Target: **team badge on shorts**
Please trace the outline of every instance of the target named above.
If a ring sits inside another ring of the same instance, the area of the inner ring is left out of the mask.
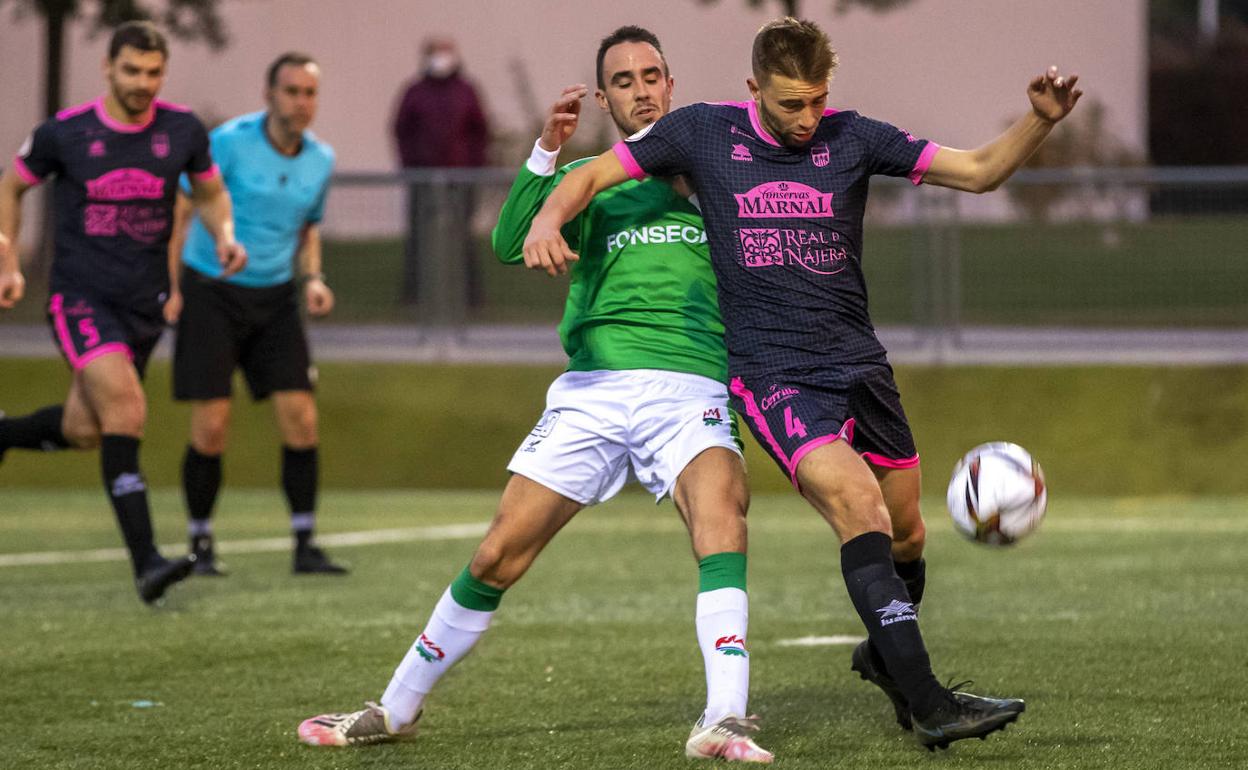
[[[552,410],[544,413],[538,423],[531,431],[528,438],[521,449],[524,452],[535,452],[538,445],[544,439],[548,437],[559,419],[561,413],[557,410]]]
[[[722,425],[724,421],[724,409],[719,407],[704,409],[702,418],[704,426],[715,426]]]

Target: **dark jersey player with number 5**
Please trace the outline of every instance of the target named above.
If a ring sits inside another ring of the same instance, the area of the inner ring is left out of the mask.
[[[0,307],[11,307],[25,292],[16,249],[22,193],[49,177],[55,177],[54,200],[57,225],[48,310],[54,340],[74,372],[66,401],[20,418],[0,419],[0,456],[8,449],[100,448],[102,479],[128,548],[141,599],[152,603],[192,569],[193,556],[168,562],[154,546],[146,487],[139,465],[139,449],[146,419],[146,401],[141,381],[147,361],[164,327],[163,312],[169,291],[167,248],[179,176],[186,172],[193,182],[195,200],[211,230],[218,262],[231,273],[245,264],[245,251],[234,241],[231,202],[212,159],[205,127],[188,109],[156,100],[166,73],[168,51],[164,36],[149,22],[129,22],[116,29],[102,67],[109,89],[99,100],[62,111],[35,129],[0,182],[0,230],[10,243],[0,250]]]

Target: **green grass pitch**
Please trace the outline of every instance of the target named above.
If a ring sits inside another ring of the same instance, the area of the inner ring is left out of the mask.
[[[466,561],[497,500],[494,492],[329,491],[323,498],[322,534],[369,532],[388,542],[331,548],[356,569],[347,579],[290,576],[282,500],[276,490],[225,490],[216,524],[230,578],[191,580],[154,611],[138,603],[121,560],[83,561],[81,552],[120,545],[101,492],[6,488],[0,510],[0,766],[18,768],[689,768],[703,766],[683,758],[683,741],[702,704],[704,683],[692,623],[696,569],[674,510],[634,494],[581,514],[551,545],[528,576],[506,595],[495,625],[475,651],[445,678],[428,705],[421,735],[411,743],[346,751],[300,746],[293,731],[301,719],[323,711],[353,709],[378,696],[444,587]],[[1101,498],[1054,495],[1048,519],[1037,534],[1014,549],[992,550],[957,538],[938,500],[927,500],[929,583],[922,624],[940,677],[975,678],[979,691],[1027,698],[1028,712],[1005,732],[931,756],[895,727],[885,698],[849,671],[849,646],[786,646],[785,639],[862,633],[840,580],[836,545],[829,529],[793,495],[759,494],[752,503],[750,560],[752,707],[764,719],[759,741],[787,768],[1240,768],[1247,764],[1248,582],[1244,572],[1245,497]],[[153,494],[162,542],[183,541],[178,494],[166,489]],[[16,565],[17,554],[71,552],[41,564]]]

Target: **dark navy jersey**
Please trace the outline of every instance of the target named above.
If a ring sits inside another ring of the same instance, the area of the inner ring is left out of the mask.
[[[15,171],[30,185],[55,176],[55,251],[51,274],[51,292],[81,291],[129,305],[156,303],[168,289],[167,248],[179,175],[185,172],[204,179],[215,174],[205,127],[188,109],[156,100],[149,120],[143,124],[122,124],[108,117],[102,99],[62,111],[36,128],[14,160]]]
[[[907,176],[917,185],[939,147],[890,125],[849,111],[826,111],[809,145],[799,150],[785,148],[762,127],[754,102],[692,105],[674,111],[614,148],[632,177],[686,175],[692,178],[709,236],[732,375],[746,375],[810,369],[833,364],[883,362],[886,356],[871,323],[862,266],[863,219],[870,175]]]

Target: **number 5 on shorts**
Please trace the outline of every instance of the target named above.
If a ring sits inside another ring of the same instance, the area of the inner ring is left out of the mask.
[[[785,430],[788,437],[798,437],[803,438],[807,436],[807,431],[806,427],[799,418],[794,417],[792,413],[792,407],[786,407],[784,413]]]

